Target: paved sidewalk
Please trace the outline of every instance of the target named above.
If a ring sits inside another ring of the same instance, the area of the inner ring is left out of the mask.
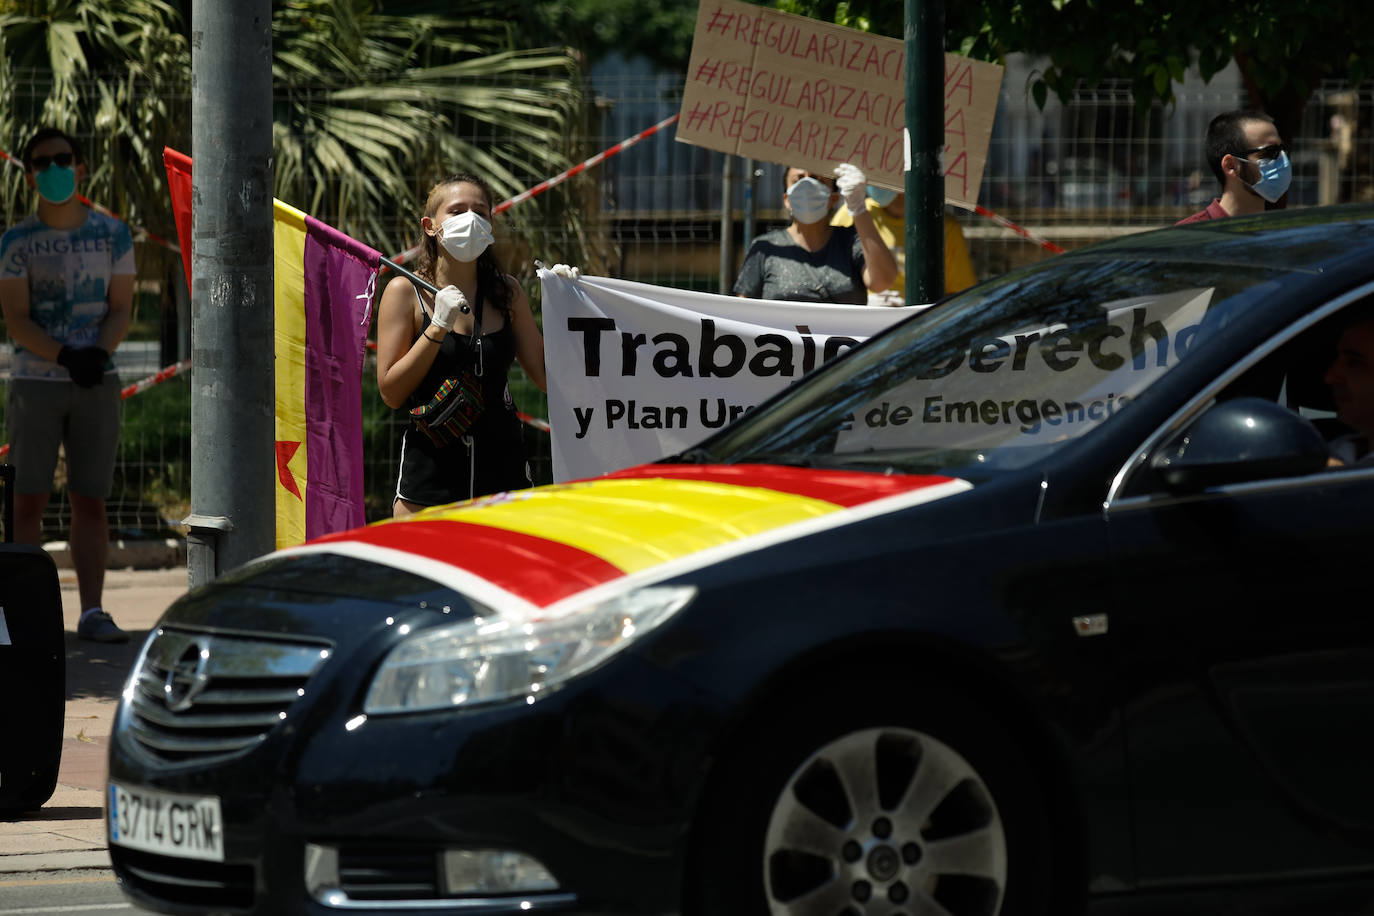
[[[107,571],[103,606],[131,637],[126,645],[105,645],[77,640],[75,632],[79,611],[75,574],[71,569],[59,569],[66,631],[67,689],[63,750],[56,793],[42,809],[23,815],[23,820],[0,820],[0,873],[79,868],[108,867],[104,819],[104,797],[107,747],[116,700],[147,634],[169,605],[187,591],[187,572],[184,565],[167,569]]]

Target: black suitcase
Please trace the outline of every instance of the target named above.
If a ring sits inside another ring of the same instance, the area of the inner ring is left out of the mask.
[[[60,587],[55,562],[41,547],[13,544],[13,466],[0,464],[0,485],[4,491],[4,543],[0,543],[0,818],[39,808],[51,798],[56,786],[62,749],[65,709],[65,646]]]

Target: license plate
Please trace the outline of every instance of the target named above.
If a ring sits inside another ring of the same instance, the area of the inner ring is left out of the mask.
[[[175,794],[110,782],[109,787],[109,840],[113,844],[174,857],[216,861],[224,861],[223,838],[220,801],[217,797]]]

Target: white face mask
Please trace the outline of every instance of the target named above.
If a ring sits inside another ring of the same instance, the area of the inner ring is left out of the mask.
[[[494,241],[489,222],[479,214],[469,210],[449,217],[442,223],[438,239],[444,250],[457,260],[464,262],[475,261]]]
[[[809,177],[800,179],[787,189],[787,200],[794,218],[799,224],[810,224],[819,222],[825,218],[830,209],[831,189],[819,180]]]

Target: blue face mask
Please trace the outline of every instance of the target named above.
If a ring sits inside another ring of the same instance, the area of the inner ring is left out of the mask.
[[[61,204],[70,200],[75,193],[76,185],[76,173],[74,167],[64,167],[53,163],[41,172],[36,173],[35,179],[38,192],[43,199],[53,204]]]
[[[1268,203],[1276,202],[1289,188],[1292,176],[1291,164],[1285,151],[1280,151],[1278,157],[1254,162],[1260,174],[1260,179],[1248,187]]]
[[[899,192],[897,191],[871,185],[866,185],[866,195],[873,200],[881,207],[886,207],[892,203],[896,198]]]

